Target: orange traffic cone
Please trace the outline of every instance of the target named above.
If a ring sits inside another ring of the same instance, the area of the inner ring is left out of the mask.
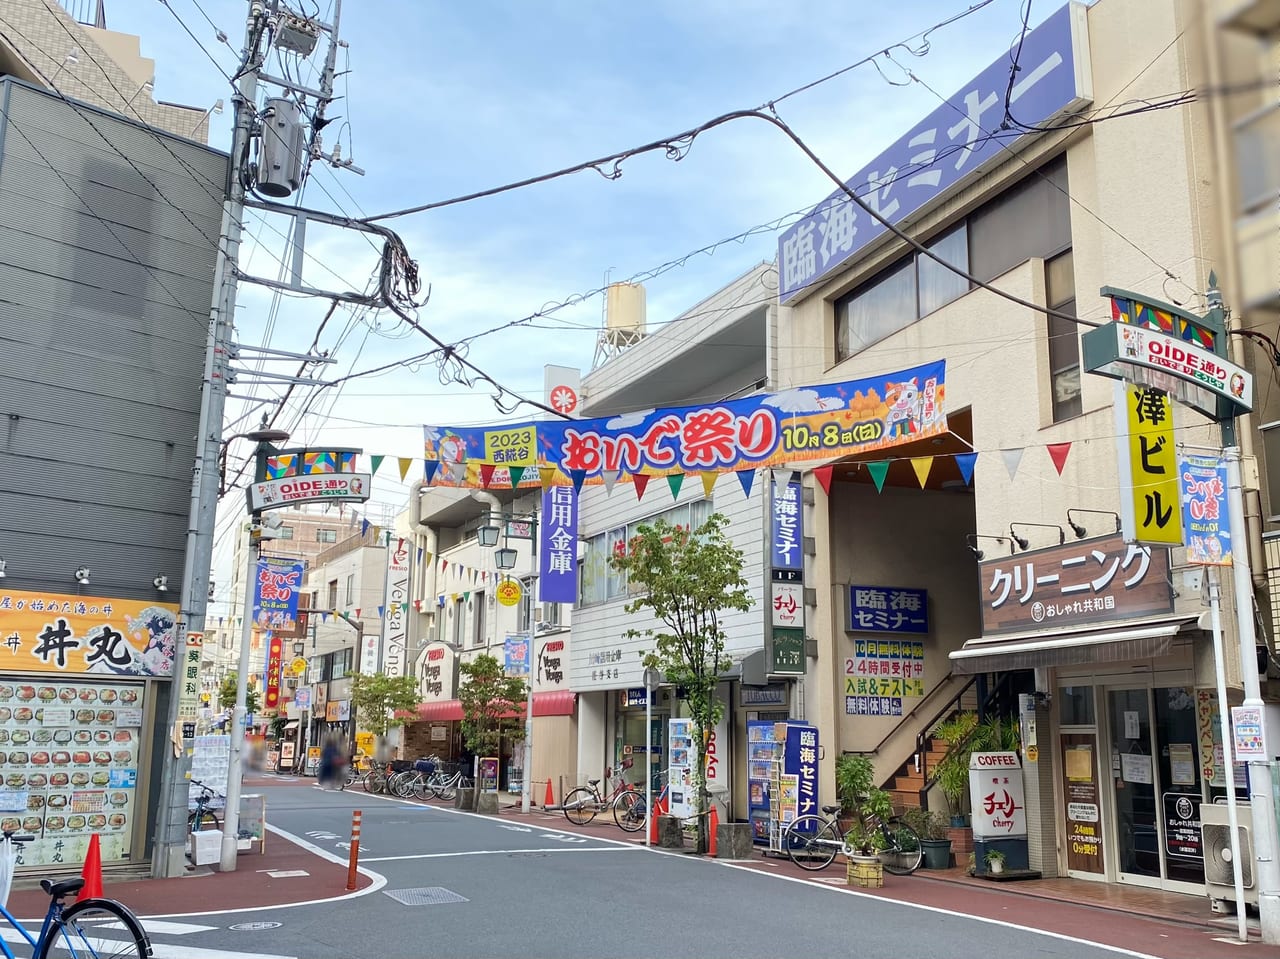
[[[716,806],[712,804],[709,817],[709,855],[715,858],[717,851],[718,812]]]
[[[85,884],[77,895],[77,900],[103,897],[100,843],[99,835],[95,832],[91,837],[82,873]]]
[[[555,805],[554,793],[552,787],[551,779],[548,779],[546,787],[544,802],[544,808],[549,808]]]

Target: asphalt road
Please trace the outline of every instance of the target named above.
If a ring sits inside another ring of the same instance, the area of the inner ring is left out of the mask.
[[[949,959],[988,959],[993,955],[1090,959],[1143,953],[1108,948],[1003,922],[984,921],[850,893],[832,868],[831,885],[815,884],[680,854],[664,854],[609,839],[611,827],[589,837],[562,832],[551,817],[544,828],[349,792],[327,792],[300,786],[266,787],[269,822],[331,854],[346,856],[353,807],[363,810],[362,864],[382,878],[364,895],[338,902],[147,921],[158,959],[246,959],[251,956],[307,959],[498,956],[635,959],[748,959],[798,954],[817,959],[855,955]],[[184,914],[200,908],[199,903],[182,905]]]

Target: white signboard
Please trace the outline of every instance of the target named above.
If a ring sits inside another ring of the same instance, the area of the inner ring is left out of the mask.
[[[1231,719],[1234,747],[1234,753],[1236,760],[1260,759],[1264,760],[1268,758],[1265,738],[1263,706],[1239,706],[1231,708]]]
[[[388,677],[398,677],[405,674],[405,669],[409,592],[411,566],[410,556],[411,542],[402,537],[393,544],[388,543],[388,564],[385,584],[382,647],[375,659],[376,664],[370,672],[380,671]]]
[[[371,486],[371,475],[362,473],[327,473],[291,477],[255,482],[250,486],[250,506],[253,511],[312,502],[364,502],[369,498]]]
[[[974,752],[970,759],[970,791],[973,835],[975,839],[1022,838],[1027,835],[1023,773],[1017,752]]]
[[[772,587],[771,614],[773,627],[804,627],[803,586],[798,583],[789,583],[773,582]]]

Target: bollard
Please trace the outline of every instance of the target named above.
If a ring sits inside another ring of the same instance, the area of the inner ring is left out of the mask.
[[[353,892],[357,887],[357,868],[361,830],[362,810],[353,810],[352,828],[346,889]]]

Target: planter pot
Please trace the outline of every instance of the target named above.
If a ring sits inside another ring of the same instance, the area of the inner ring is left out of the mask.
[[[847,860],[847,885],[865,888],[879,888],[883,886],[883,865],[877,856],[849,856]]]
[[[952,844],[950,839],[934,840],[922,839],[920,843],[924,854],[924,867],[933,870],[941,870],[951,868],[951,850]]]
[[[1003,873],[1004,864],[1003,861],[987,861],[986,866],[987,872],[994,875],[998,875]]]
[[[950,819],[950,826],[953,828],[962,828],[966,826],[965,816],[962,814],[958,815],[952,815]]]

